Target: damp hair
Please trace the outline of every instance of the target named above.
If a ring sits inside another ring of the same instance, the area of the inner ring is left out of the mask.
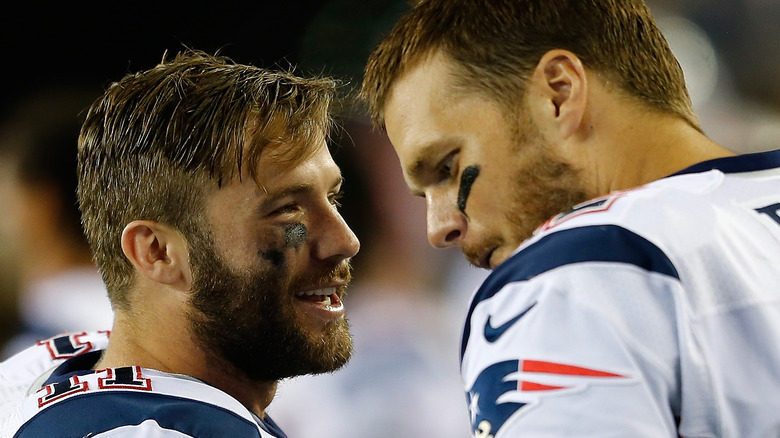
[[[434,53],[439,51],[452,59],[454,84],[459,90],[482,93],[511,111],[516,110],[524,94],[526,81],[544,54],[552,49],[566,49],[577,55],[585,66],[649,108],[680,117],[696,129],[701,130],[698,119],[693,110],[681,67],[642,0],[419,0],[397,23],[369,57],[360,94],[375,125],[381,128],[384,124],[384,107],[394,84],[403,74]]]
[[[78,148],[78,198],[84,230],[114,307],[126,305],[128,291],[133,279],[133,269],[121,250],[120,237],[125,225],[134,220],[154,220],[180,230],[185,237],[197,235],[197,227],[205,225],[202,216],[204,194],[235,179],[258,177],[257,165],[263,151],[273,150],[274,158],[291,165],[305,158],[327,139],[333,124],[331,108],[338,83],[326,77],[301,78],[288,71],[273,71],[249,65],[238,64],[229,58],[188,49],[146,71],[130,74],[110,85],[88,110],[80,134]]]

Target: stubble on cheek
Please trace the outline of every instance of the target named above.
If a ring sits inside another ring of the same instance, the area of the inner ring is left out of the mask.
[[[548,154],[539,154],[513,177],[512,185],[514,189],[512,195],[514,208],[507,211],[505,216],[514,226],[516,233],[518,244],[531,236],[538,227],[555,215],[568,211],[575,205],[585,201],[591,197],[583,185],[580,176],[579,171],[568,164]]]

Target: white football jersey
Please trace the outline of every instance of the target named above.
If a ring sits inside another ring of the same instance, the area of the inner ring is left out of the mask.
[[[494,270],[473,296],[462,338],[461,367],[475,437],[739,437],[780,437],[780,150],[702,162],[674,175],[633,190],[618,192],[583,204],[548,221],[506,261]]]
[[[32,437],[149,438],[221,437],[287,438],[270,418],[260,419],[232,397],[218,389],[191,377],[132,366],[99,370],[91,370],[108,342],[109,332],[61,334],[23,351],[0,364],[0,437]]]

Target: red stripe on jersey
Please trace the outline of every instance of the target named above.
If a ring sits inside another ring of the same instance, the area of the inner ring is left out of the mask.
[[[586,368],[576,366],[550,362],[531,360],[524,360],[523,363],[522,371],[527,372],[532,372],[554,374],[596,377],[625,377],[625,376],[618,374]]]
[[[542,391],[563,389],[569,388],[565,386],[559,386],[547,385],[534,382],[522,381],[520,383],[520,391]]]

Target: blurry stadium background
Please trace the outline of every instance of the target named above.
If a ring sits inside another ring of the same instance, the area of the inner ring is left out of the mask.
[[[355,260],[356,278],[347,304],[356,339],[356,357],[346,369],[332,375],[283,382],[270,411],[292,438],[416,436],[456,438],[468,436],[465,404],[457,374],[457,344],[461,321],[470,293],[485,273],[465,265],[457,251],[435,251],[427,246],[423,201],[408,196],[389,145],[381,133],[371,131],[360,114],[346,113],[341,121],[345,129],[334,140],[334,153],[346,176],[343,213],[364,244]],[[55,94],[62,89],[78,89],[97,96],[107,84],[130,72],[153,67],[167,50],[171,55],[185,46],[232,57],[238,62],[286,69],[295,64],[298,73],[332,75],[345,81],[347,90],[360,84],[364,62],[373,47],[407,5],[403,0],[298,0],[254,2],[61,2],[43,6],[35,2],[14,5],[0,16],[1,58],[3,85],[0,113],[6,131],[13,130],[16,110],[31,98]],[[694,102],[707,134],[738,153],[780,148],[780,3],[776,0],[655,0],[649,3],[683,66]],[[12,176],[14,164],[0,160],[0,313],[0,345],[5,345],[24,328],[25,318],[55,318],[25,304],[25,290],[31,280],[21,275],[20,260],[44,256],[39,252],[22,256],[21,229],[31,227],[29,214],[20,220],[18,184]],[[78,304],[89,310],[89,301]]]

